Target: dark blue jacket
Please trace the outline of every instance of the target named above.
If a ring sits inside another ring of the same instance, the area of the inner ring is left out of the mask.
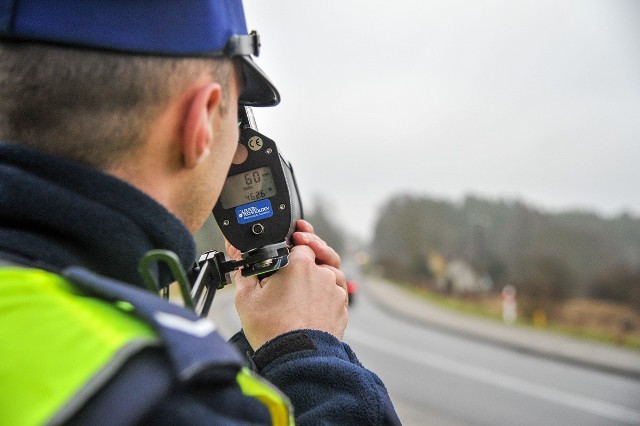
[[[186,270],[191,269],[196,254],[193,240],[187,229],[166,209],[127,183],[79,164],[50,156],[8,143],[0,143],[0,251],[3,257],[58,270],[87,271],[88,276],[104,277],[126,283],[141,295],[145,287],[137,271],[138,262],[145,253],[153,249],[171,250],[179,256]],[[283,335],[269,342],[254,353],[241,332],[231,339],[252,368],[281,389],[292,400],[298,424],[400,424],[384,386],[377,376],[362,366],[349,346],[326,333],[309,330],[300,330]],[[266,409],[255,400],[246,397],[221,373],[186,382],[174,381],[170,391],[157,401],[139,405],[143,418],[132,416],[140,424],[167,425],[190,424],[263,424],[269,420]],[[75,420],[79,422],[93,415],[109,419],[111,403],[123,404],[122,395],[153,393],[154,380],[176,379],[171,357],[165,349],[144,351],[129,359],[113,380],[80,410]],[[163,269],[155,272],[161,283],[169,283],[173,278]],[[216,343],[222,352],[234,351],[227,343]]]

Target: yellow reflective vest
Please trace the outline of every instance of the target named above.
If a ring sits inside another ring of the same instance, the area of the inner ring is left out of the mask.
[[[151,326],[134,314],[134,307],[126,302],[112,302],[83,294],[66,278],[43,270],[14,266],[1,266],[0,271],[0,426],[63,424],[105,384],[131,356],[146,347],[164,345]],[[241,368],[236,378],[243,393],[259,400],[269,408],[274,425],[293,425],[292,411],[287,399],[274,387],[253,375],[247,368]]]

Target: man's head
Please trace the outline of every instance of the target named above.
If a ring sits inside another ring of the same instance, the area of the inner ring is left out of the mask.
[[[258,53],[259,42],[256,34],[247,34],[241,0],[126,2],[111,0],[90,3],[76,0],[60,0],[43,5],[41,0],[18,0],[0,8],[0,139],[22,144],[86,164],[125,179],[150,195],[173,212],[192,230],[196,230],[208,215],[222,187],[237,141],[237,102],[252,105],[276,105],[280,95],[249,56]]]
[[[134,55],[33,43],[0,42],[0,139],[14,142],[89,165],[97,169],[106,170],[116,165],[146,140],[154,124],[154,120],[168,104],[198,78],[208,76],[221,85],[223,96],[221,106],[224,113],[230,103],[238,100],[229,98],[229,86],[232,82],[233,68],[229,59],[192,58],[172,58]]]

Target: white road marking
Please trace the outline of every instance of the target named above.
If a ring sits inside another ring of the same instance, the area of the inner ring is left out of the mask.
[[[390,355],[473,380],[550,402],[608,418],[632,424],[640,424],[640,411],[604,401],[559,390],[543,385],[530,382],[467,364],[451,360],[435,354],[418,350],[369,333],[361,330],[350,328],[347,332],[346,338],[359,344]]]

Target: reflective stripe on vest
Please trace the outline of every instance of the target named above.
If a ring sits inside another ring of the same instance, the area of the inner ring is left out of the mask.
[[[276,387],[252,373],[249,369],[243,368],[238,374],[236,378],[239,385],[243,393],[247,396],[252,397],[257,399],[267,406],[271,415],[273,425],[291,426],[295,424],[292,408],[287,397],[280,392]]]
[[[38,425],[46,423],[67,410],[71,411],[80,406],[116,372],[124,361],[143,347],[158,344],[158,340],[149,326],[125,311],[131,307],[125,304],[114,305],[95,298],[81,296],[63,277],[45,271],[18,267],[1,267],[0,272],[0,384],[0,425]]]

